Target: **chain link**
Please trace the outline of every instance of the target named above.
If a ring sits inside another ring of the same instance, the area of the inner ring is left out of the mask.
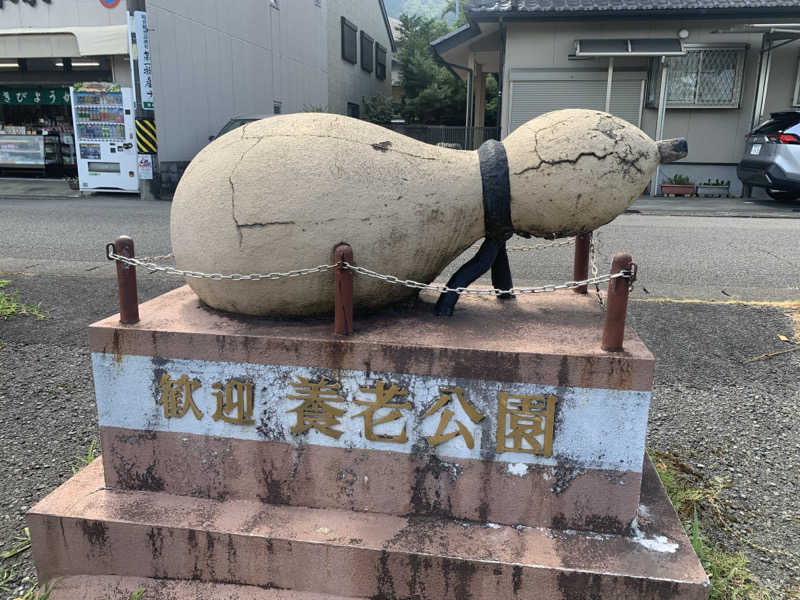
[[[209,274],[195,271],[178,269],[174,267],[161,265],[141,259],[125,257],[110,250],[107,255],[110,260],[118,261],[131,266],[144,268],[151,272],[162,272],[167,274],[204,279],[219,280],[248,281],[271,280],[303,276],[329,271],[341,266],[361,275],[390,283],[416,289],[433,291],[440,293],[453,292],[458,294],[487,295],[522,294],[552,292],[562,289],[571,289],[583,286],[594,285],[599,288],[599,284],[621,277],[630,278],[633,272],[623,270],[615,274],[595,275],[585,280],[568,282],[535,287],[516,287],[506,290],[494,288],[451,288],[445,285],[427,284],[408,279],[404,280],[392,275],[385,275],[364,267],[357,266],[344,261],[339,264],[319,265],[315,267],[284,272],[276,272],[264,274],[227,274],[213,273]]]
[[[519,294],[552,292],[562,289],[571,289],[587,285],[598,284],[622,277],[630,277],[631,273],[625,270],[615,274],[608,274],[579,281],[569,281],[562,284],[556,284],[534,287],[515,287],[505,290],[494,288],[451,288],[445,285],[426,284],[412,280],[402,280],[395,276],[381,274],[366,268],[353,265],[345,262],[345,266],[354,272],[390,283],[403,285],[407,287],[444,293],[449,292],[454,292],[458,294],[487,295]]]
[[[590,270],[592,278],[594,278],[598,276],[599,271],[597,263],[597,256],[599,252],[600,242],[599,232],[595,230],[592,234],[590,246]],[[599,283],[594,283],[596,298],[602,309],[605,309],[605,303],[599,288]]]
[[[141,260],[143,262],[156,262],[170,260],[174,259],[174,253],[168,253],[170,254],[147,257],[138,257],[138,260]]]
[[[568,238],[564,240],[549,242],[525,246],[507,247],[507,252],[520,252],[529,251],[547,248],[568,246],[575,244],[575,237],[571,238]]]
[[[160,265],[135,258],[130,258],[108,251],[108,258],[132,266],[144,268],[151,272],[162,272],[168,274],[202,279],[244,281],[274,280],[286,278],[303,276],[335,269],[339,265],[319,265],[315,267],[284,272],[276,272],[264,274],[241,274],[237,273],[229,274],[211,273],[211,274],[188,270],[184,270],[169,266]]]

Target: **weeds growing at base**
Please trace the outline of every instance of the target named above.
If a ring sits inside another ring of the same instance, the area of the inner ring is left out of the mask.
[[[14,544],[10,550],[0,553],[0,560],[5,560],[16,556],[30,549],[31,545],[31,541],[29,528],[25,527],[23,531],[23,535],[16,537],[14,541]]]
[[[768,590],[759,584],[749,568],[748,560],[743,553],[728,553],[717,548],[701,530],[701,515],[707,515],[716,520],[725,518],[720,499],[721,492],[729,484],[725,479],[718,477],[708,479],[672,454],[656,451],[649,454],[671,501],[685,529],[692,546],[709,578],[711,588],[709,595],[710,600],[772,600]]]
[[[40,304],[31,304],[20,302],[18,291],[5,291],[9,283],[9,280],[0,279],[0,319],[7,320],[9,317],[17,315],[27,315],[32,316],[39,320],[46,318],[48,316],[42,309]]]
[[[10,584],[13,580],[15,576],[15,573],[13,569],[0,569],[0,591],[9,592],[11,591]]]
[[[41,588],[36,581],[30,582],[30,587],[24,592],[22,596],[18,596],[13,600],[48,600],[50,597],[54,583],[52,582],[46,582]]]
[[[72,471],[73,475],[77,473],[92,462],[96,458],[97,454],[96,440],[93,440],[90,444],[85,455],[76,457],[75,462],[72,466]]]

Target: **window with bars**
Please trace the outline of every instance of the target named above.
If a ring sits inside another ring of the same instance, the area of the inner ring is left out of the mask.
[[[665,59],[668,67],[666,100],[668,108],[738,108],[740,104],[746,47],[742,46],[710,47],[686,47],[687,52],[686,56],[670,57]],[[661,59],[652,59],[649,76],[648,95],[648,107],[656,108],[659,102],[661,77]]]
[[[387,60],[387,50],[381,44],[377,43],[375,45],[375,72],[377,80],[385,80],[387,70],[386,66]]]

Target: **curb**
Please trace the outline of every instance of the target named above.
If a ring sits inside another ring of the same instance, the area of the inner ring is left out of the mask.
[[[705,217],[728,218],[753,218],[776,219],[800,219],[800,207],[784,213],[740,213],[681,211],[673,210],[657,211],[645,209],[627,209],[623,214],[639,215],[644,216],[665,216],[688,217]]]

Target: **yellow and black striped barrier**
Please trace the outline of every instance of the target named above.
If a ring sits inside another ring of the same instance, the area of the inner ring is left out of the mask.
[[[157,142],[156,129],[154,121],[150,119],[142,119],[136,118],[136,125],[137,149],[139,153],[157,153]]]

